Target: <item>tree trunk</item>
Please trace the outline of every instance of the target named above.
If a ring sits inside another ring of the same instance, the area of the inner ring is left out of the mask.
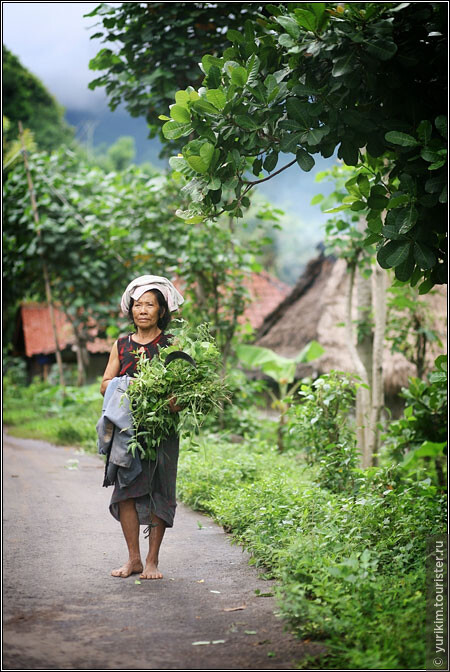
[[[373,310],[372,277],[366,277],[358,267],[356,275],[357,302],[358,335],[357,342],[357,351],[363,365],[367,373],[369,387],[372,388],[372,370],[373,348],[374,339],[373,328],[374,315]]]
[[[370,426],[369,447],[370,461],[372,465],[377,465],[377,455],[379,447],[379,425],[381,418],[381,414],[384,403],[383,355],[387,313],[386,301],[387,273],[376,263],[373,276],[373,310],[375,322],[374,331],[372,374],[371,415]]]
[[[362,467],[369,466],[370,462],[370,458],[367,452],[368,445],[367,438],[367,430],[370,420],[370,395],[368,387],[368,375],[363,363],[360,358],[355,342],[355,338],[352,315],[353,295],[355,280],[356,267],[355,265],[350,268],[349,286],[348,289],[346,307],[346,335],[347,344],[352,360],[354,368],[364,386],[362,386],[358,389],[356,397],[356,429],[357,443],[361,456],[360,461]]]

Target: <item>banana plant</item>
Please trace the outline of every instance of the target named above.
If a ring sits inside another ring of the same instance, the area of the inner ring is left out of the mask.
[[[257,368],[274,380],[278,386],[278,398],[269,388],[269,393],[273,399],[272,407],[280,411],[280,417],[278,427],[278,448],[281,453],[284,449],[283,436],[286,414],[290,406],[292,396],[301,384],[301,380],[295,381],[295,373],[298,364],[313,361],[324,353],[323,347],[316,341],[311,341],[293,358],[284,357],[267,348],[244,344],[237,346],[236,353],[241,363],[248,368]]]

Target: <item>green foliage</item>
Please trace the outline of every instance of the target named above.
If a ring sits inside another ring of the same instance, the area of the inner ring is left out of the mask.
[[[236,435],[237,440],[244,437],[248,439],[257,435],[263,424],[269,434],[270,428],[265,426],[257,409],[266,405],[266,381],[258,380],[249,380],[243,372],[228,363],[226,370],[226,380],[229,398],[229,403],[225,403],[218,414],[210,415],[205,419],[204,426],[205,431],[216,432],[225,436]]]
[[[321,376],[312,382],[303,381],[297,394],[301,398],[300,403],[292,405],[288,412],[286,429],[288,446],[306,454],[306,463],[318,465],[317,481],[323,487],[336,492],[354,487],[355,469],[358,459],[354,429],[349,422],[349,415],[354,407],[357,385],[353,379],[345,373],[333,371]]]
[[[236,354],[245,367],[257,368],[276,382],[278,389],[278,396],[275,396],[271,389],[267,388],[273,400],[272,407],[278,410],[280,414],[278,429],[278,447],[280,451],[284,451],[284,427],[286,415],[291,402],[292,396],[299,385],[301,381],[294,382],[295,374],[298,363],[311,361],[321,356],[324,351],[321,345],[315,341],[311,341],[293,359],[284,357],[267,348],[244,344],[239,344],[236,348]]]
[[[406,406],[402,417],[398,420],[391,422],[389,426],[389,432],[384,435],[384,452],[389,458],[399,461],[406,469],[417,473],[420,478],[424,473],[433,477],[434,481],[439,487],[444,488],[446,481],[444,472],[445,466],[445,461],[443,453],[447,445],[447,430],[448,412],[447,389],[447,356],[439,356],[435,362],[435,370],[428,376],[428,380],[424,381],[417,378],[410,378],[409,388],[403,388],[401,395],[406,401]]]
[[[287,358],[282,356],[267,348],[244,344],[237,346],[236,353],[241,362],[248,368],[258,368],[264,373],[273,379],[281,386],[294,382],[295,372],[298,364],[302,362],[309,362],[319,357],[324,353],[324,349],[315,341],[310,341],[295,358]]]
[[[60,302],[83,343],[90,339],[89,320],[92,315],[102,329],[117,326],[116,312],[120,296],[130,277],[149,272],[170,277],[179,276],[187,300],[182,309],[193,325],[208,321],[224,357],[228,356],[232,340],[248,298],[244,280],[256,268],[255,261],[269,241],[255,224],[248,234],[239,239],[235,232],[233,220],[225,216],[221,221],[187,225],[175,213],[185,209],[187,195],[179,176],[150,175],[134,165],[116,173],[69,151],[61,150],[50,155],[43,153],[30,155],[30,165],[40,221],[38,228],[34,222],[25,170],[22,161],[13,165],[4,184],[4,273],[10,289],[7,295],[7,305],[12,315],[18,302],[28,297],[44,299],[41,256],[47,261],[55,301]],[[125,158],[121,144],[116,160]],[[191,184],[190,195],[196,197]]]
[[[16,376],[16,367],[9,367],[4,379],[4,422],[11,434],[29,438],[40,438],[61,445],[77,445],[93,452],[96,451],[97,436],[95,428],[97,421],[101,414],[102,402],[99,392],[99,382],[83,388],[66,386],[64,397],[60,387],[46,382],[34,381],[31,385],[24,387]]]
[[[5,172],[11,169],[12,165],[17,162],[22,160],[22,141],[17,137],[13,138],[13,135],[11,131],[11,122],[7,117],[3,116],[3,169]],[[33,133],[28,128],[24,128],[22,136],[23,144],[28,152],[35,152],[37,148]],[[18,128],[16,134],[18,137]]]
[[[417,369],[417,377],[421,378],[424,370],[427,346],[432,343],[436,343],[442,347],[438,334],[434,328],[434,316],[428,301],[421,299],[417,289],[401,283],[396,283],[388,289],[388,299],[387,303],[388,313],[386,339],[390,344],[393,352],[401,352],[407,360],[415,364]]]
[[[426,537],[445,532],[445,500],[427,480],[416,482],[407,479],[400,468],[374,468],[359,473],[353,493],[333,493],[313,483],[314,475],[291,455],[281,455],[257,440],[236,447],[204,437],[204,457],[182,450],[179,472],[178,489],[183,501],[210,514],[250,551],[252,564],[265,569],[265,576],[277,578],[280,584],[277,594],[282,615],[288,619],[300,636],[323,640],[328,654],[309,664],[308,669],[338,668],[355,669],[419,668],[423,665],[426,591],[425,580]]]
[[[194,181],[204,197],[193,204],[186,215],[187,222],[216,216],[223,211],[240,218],[250,190],[259,180],[248,180],[249,168],[258,179],[263,169],[273,175],[280,152],[293,154],[296,158],[282,169],[297,162],[302,170],[311,170],[316,152],[327,158],[337,149],[338,155],[349,166],[365,165],[373,175],[370,185],[365,178],[357,184],[344,208],[365,212],[369,221],[378,222],[382,211],[390,206],[385,228],[373,224],[365,243],[378,245],[378,262],[385,268],[395,268],[397,278],[416,284],[422,277],[421,292],[446,281],[445,119],[441,93],[447,81],[444,67],[446,15],[441,3],[348,3],[342,10],[333,3],[307,3],[301,8],[287,3],[264,8],[271,16],[261,16],[243,31],[231,31],[232,45],[219,56],[205,54],[200,62],[204,77],[201,87],[179,89],[171,116],[162,115],[164,136],[170,141],[195,134],[182,148],[182,157],[171,158],[172,167]]]
[[[180,228],[180,223],[167,205],[176,192],[176,185],[162,177],[150,179],[135,166],[122,173],[103,172],[99,167],[95,168],[67,150],[61,150],[50,155],[43,153],[30,155],[29,160],[39,217],[39,227],[34,221],[24,164],[15,164],[4,183],[3,200],[4,224],[3,232],[4,274],[9,286],[6,305],[11,306],[28,296],[43,299],[42,258],[46,260],[55,301],[60,302],[82,340],[89,339],[89,318],[94,312],[97,323],[105,328],[111,323],[123,288],[128,284],[131,273],[145,272],[150,262],[155,273],[165,274],[179,261],[168,243]]]
[[[6,130],[6,139],[11,140],[17,137],[18,131],[17,122],[22,121],[23,126],[31,130],[38,146],[42,150],[50,151],[57,148],[62,144],[73,145],[74,131],[64,120],[64,110],[51,95],[37,77],[30,73],[10,51],[3,44],[3,66],[2,75],[3,97],[4,102],[3,113],[10,120],[10,128]]]
[[[99,28],[91,35],[91,39],[102,37],[106,45],[90,62],[90,69],[104,72],[89,84],[90,88],[105,87],[108,93],[110,107],[114,110],[120,103],[124,104],[132,116],[145,116],[149,125],[152,138],[158,131],[163,141],[158,115],[172,104],[177,91],[189,85],[200,87],[202,76],[197,65],[205,53],[221,53],[232,44],[231,36],[241,35],[237,29],[248,19],[247,31],[251,31],[251,20],[255,19],[263,5],[258,3],[239,3],[239,8],[231,13],[225,4],[179,2],[175,3],[153,2],[150,6],[142,3],[100,4],[86,16],[92,22],[92,18],[97,18]],[[178,124],[186,126],[189,117],[177,98],[176,105],[170,111],[171,117]],[[215,70],[210,77],[210,85],[214,83]],[[215,103],[221,105],[218,98]]]
[[[207,325],[201,325],[196,329],[189,328],[183,323],[178,329],[171,329],[175,336],[174,344],[162,350],[150,360],[143,355],[140,356],[135,376],[126,393],[129,399],[135,433],[127,449],[134,454],[138,448],[144,458],[154,459],[160,442],[173,433],[188,432],[194,428],[197,432],[207,415],[220,407],[220,403],[227,399],[227,388],[220,375],[221,356],[211,336]],[[194,360],[195,366],[182,359],[173,361],[166,364],[166,360],[170,353],[181,349]],[[169,402],[174,401],[181,409],[179,415],[171,410]]]

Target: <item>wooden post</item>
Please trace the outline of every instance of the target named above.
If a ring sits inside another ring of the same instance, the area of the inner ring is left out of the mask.
[[[44,255],[41,250],[40,254],[42,261],[44,281],[47,303],[49,310],[51,323],[54,336],[56,351],[56,358],[59,371],[60,384],[64,394],[65,386],[61,353],[58,340],[51,288],[49,277],[48,269]],[[27,175],[28,186],[35,224],[36,224],[36,230],[39,241],[41,241],[41,232],[39,226],[39,216],[36,202],[34,194],[33,184],[29,167],[27,154],[23,136],[23,129],[21,121],[18,122],[20,140],[21,140],[24,163]]]

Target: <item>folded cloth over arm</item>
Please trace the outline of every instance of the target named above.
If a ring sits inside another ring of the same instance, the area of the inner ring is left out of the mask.
[[[141,462],[138,453],[133,457],[132,453],[128,451],[128,444],[134,433],[133,422],[129,404],[129,400],[125,393],[130,382],[130,376],[114,377],[109,384],[105,393],[102,414],[96,426],[98,438],[97,442],[98,452],[107,456],[104,485],[106,487],[113,484],[117,478],[120,487],[124,487],[130,484],[142,471]]]

